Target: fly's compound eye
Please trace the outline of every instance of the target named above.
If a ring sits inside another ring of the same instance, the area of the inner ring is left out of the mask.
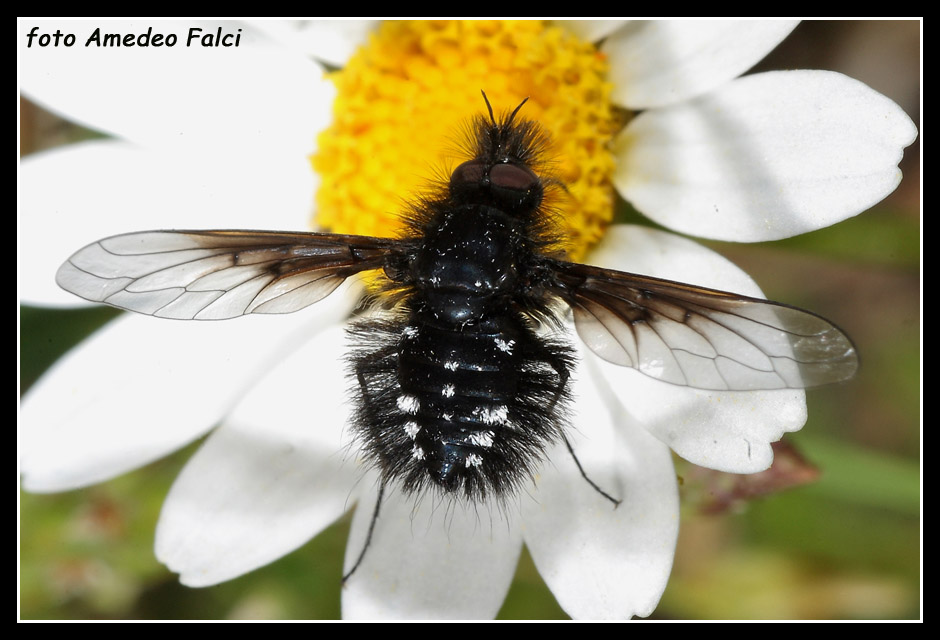
[[[476,187],[488,182],[487,169],[486,164],[478,161],[467,161],[458,166],[452,173],[450,182],[452,190],[466,188],[471,188]]]
[[[496,164],[490,170],[489,175],[490,183],[495,187],[512,191],[527,192],[535,188],[540,185],[540,180],[529,168],[521,165],[509,164]]]
[[[511,208],[539,206],[542,196],[542,183],[538,176],[526,166],[509,162],[492,165],[476,160],[472,160],[459,165],[452,174],[450,184],[452,194],[460,196],[474,194],[480,194],[485,200]]]

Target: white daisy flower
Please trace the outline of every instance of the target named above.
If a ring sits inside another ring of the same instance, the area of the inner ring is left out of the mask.
[[[21,163],[18,227],[20,289],[24,303],[74,304],[76,300],[54,286],[57,266],[83,244],[116,233],[153,228],[227,228],[308,229],[315,181],[322,178],[316,223],[338,232],[389,236],[390,214],[437,160],[440,133],[481,108],[480,88],[498,105],[513,107],[527,96],[526,115],[548,127],[559,148],[558,175],[569,187],[572,253],[590,263],[763,298],[751,279],[717,254],[679,236],[636,226],[614,225],[611,187],[664,228],[702,237],[752,242],[782,238],[834,224],[873,205],[898,186],[897,162],[917,131],[898,106],[857,81],[829,71],[787,71],[738,77],[780,42],[794,26],[791,22],[694,22],[425,24],[310,23],[305,29],[285,24],[20,23],[21,32],[75,34],[75,47],[20,44],[20,87],[29,98],[112,137],[36,154]],[[359,294],[352,283],[307,311],[276,318],[250,317],[224,323],[172,322],[128,314],[113,322],[64,357],[23,397],[21,473],[26,490],[48,493],[88,486],[141,466],[209,433],[168,494],[157,530],[156,555],[189,586],[208,586],[243,575],[301,546],[358,503],[346,555],[347,571],[361,551],[371,522],[377,483],[345,455],[347,412],[343,325]],[[760,472],[772,463],[771,443],[802,427],[807,416],[803,391],[713,392],[666,384],[580,351],[574,386],[573,445],[593,481],[624,501],[616,510],[590,487],[563,446],[552,452],[529,492],[509,512],[392,493],[384,503],[365,559],[343,591],[344,618],[486,618],[495,616],[508,590],[523,543],[563,609],[577,619],[646,617],[655,609],[669,576],[678,530],[678,494],[670,450],[699,465],[740,473]],[[177,46],[83,47],[99,26],[102,34],[178,34]],[[226,35],[236,46],[184,46],[195,27],[200,38]],[[317,59],[345,69],[333,86]]]

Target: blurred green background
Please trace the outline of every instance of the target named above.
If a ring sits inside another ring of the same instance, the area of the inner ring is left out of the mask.
[[[813,310],[837,322],[854,338],[862,355],[863,369],[851,383],[808,392],[810,419],[803,430],[786,438],[818,472],[817,481],[709,513],[714,489],[734,483],[677,460],[683,496],[683,517],[676,561],[669,586],[653,619],[917,619],[922,617],[921,536],[921,257],[920,140],[906,150],[902,166],[904,180],[897,191],[873,209],[835,227],[786,241],[756,245],[709,243],[752,275],[769,297]],[[344,519],[291,555],[239,579],[209,589],[184,588],[153,556],[153,536],[161,503],[178,471],[195,449],[191,447],[143,469],[89,489],[54,495],[20,494],[20,618],[25,619],[306,619],[339,617],[341,567],[349,521]],[[920,126],[920,23],[908,21],[804,22],[757,70],[801,68],[835,69],[858,79],[898,102]],[[20,394],[67,349],[118,314],[110,309],[54,310],[20,307]],[[525,554],[500,618],[565,618]],[[21,155],[88,137],[88,133],[21,99],[20,124]]]

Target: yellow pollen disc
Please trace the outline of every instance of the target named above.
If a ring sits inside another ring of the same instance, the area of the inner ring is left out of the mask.
[[[487,113],[480,91],[484,90],[496,113],[509,112],[529,97],[517,117],[538,121],[551,137],[549,176],[566,185],[548,205],[555,209],[570,258],[578,260],[598,241],[612,217],[614,200],[611,178],[615,162],[609,148],[620,123],[610,100],[605,58],[592,44],[583,42],[559,27],[536,21],[411,21],[384,22],[341,71],[330,74],[338,89],[332,126],[320,134],[312,165],[322,179],[317,197],[316,227],[333,232],[386,237],[398,235],[404,202],[426,191],[432,179],[444,179],[461,161],[461,136],[472,116]]]

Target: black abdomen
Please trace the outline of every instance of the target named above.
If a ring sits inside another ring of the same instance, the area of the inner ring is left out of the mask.
[[[432,484],[476,498],[513,491],[532,474],[532,465],[544,456],[544,448],[560,439],[570,354],[566,346],[538,339],[521,314],[511,313],[455,331],[411,317],[401,322],[360,324],[356,332],[385,342],[384,348],[362,353],[353,360],[359,379],[361,401],[356,424],[366,450],[388,481],[398,477],[407,491],[416,491]]]
[[[397,266],[393,274],[409,291],[395,320],[360,322],[353,330],[360,348],[351,361],[357,378],[359,407],[354,425],[368,456],[381,471],[385,482],[398,479],[407,492],[433,485],[474,498],[513,492],[527,479],[546,448],[562,438],[567,382],[572,359],[568,346],[535,334],[532,322],[519,307],[524,298],[524,270],[519,258],[521,237],[516,223],[490,207],[466,207],[442,214],[411,262]]]

